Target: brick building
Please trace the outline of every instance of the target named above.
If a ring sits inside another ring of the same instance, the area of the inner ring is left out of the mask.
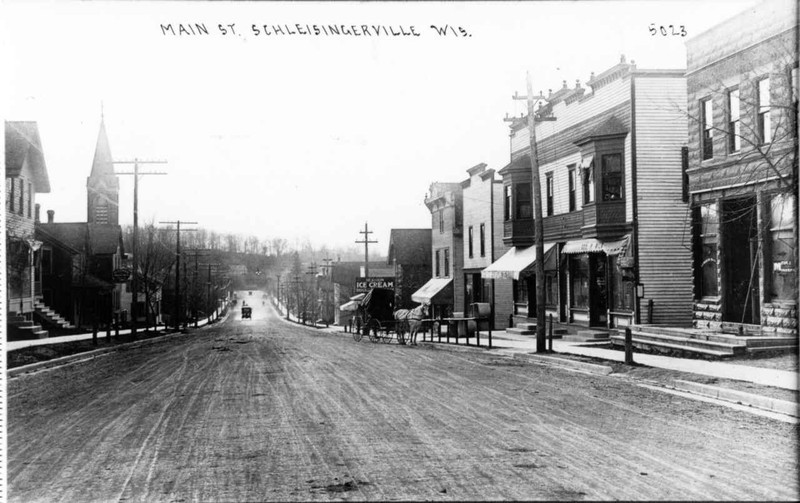
[[[544,232],[544,257],[535,257],[532,179],[527,118],[520,118],[511,125],[511,162],[498,172],[503,178],[503,241],[512,248],[484,271],[484,277],[513,279],[513,307],[515,322],[535,322],[536,304],[534,266],[536,260],[544,260],[546,312],[562,323],[606,328],[625,326],[641,321],[678,325],[687,324],[691,317],[691,264],[690,239],[686,235],[688,208],[682,197],[682,147],[686,145],[685,83],[683,70],[642,70],[621,58],[619,63],[588,80],[586,89],[579,84],[550,93],[545,104],[538,110],[536,130]]]
[[[415,307],[416,303],[410,297],[431,278],[431,229],[392,229],[390,233],[389,248],[386,263],[392,267],[395,280],[395,309],[409,309]]]
[[[436,317],[448,317],[459,312],[463,313],[464,305],[463,248],[463,199],[461,183],[447,183],[433,182],[424,201],[431,214],[432,219],[431,242],[432,264],[432,279],[411,296],[413,301],[431,304],[431,316]]]
[[[687,71],[689,131],[687,180],[693,217],[694,285],[693,323],[696,328],[769,335],[797,337],[798,261],[797,183],[798,4],[790,0],[768,0],[687,41]]]
[[[37,123],[29,121],[21,122],[13,122],[5,121],[6,231],[6,309],[8,319],[26,323],[27,332],[42,332],[40,328],[31,324],[36,296],[41,294],[41,242],[35,238],[34,223],[37,216],[34,210],[36,193],[50,193],[49,180]]]

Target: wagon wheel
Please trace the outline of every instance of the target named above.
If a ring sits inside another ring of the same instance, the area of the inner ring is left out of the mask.
[[[358,342],[361,340],[362,336],[360,330],[354,330],[352,335],[355,341]]]
[[[381,343],[389,343],[393,339],[391,322],[385,322],[385,325],[382,326],[383,331],[380,337]]]
[[[380,333],[382,329],[381,325],[379,321],[375,319],[370,319],[367,324],[367,330],[370,341],[375,343],[380,340]]]

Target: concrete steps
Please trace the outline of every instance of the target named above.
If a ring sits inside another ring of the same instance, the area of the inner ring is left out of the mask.
[[[584,329],[582,330],[578,330],[576,334],[565,335],[564,339],[568,341],[581,342],[590,342],[607,341],[609,340],[609,336],[608,332],[595,330]]]
[[[772,351],[787,351],[796,350],[798,346],[798,337],[747,335],[740,336],[733,334],[675,327],[663,327],[640,325],[633,325],[631,329],[635,347],[655,349],[660,345],[666,350],[674,351],[681,350],[685,352],[717,356],[731,356],[749,353]],[[616,345],[624,345],[624,332],[620,331],[612,337],[612,342]],[[752,334],[752,331],[745,331],[744,334]]]
[[[632,341],[635,348],[667,352],[685,352],[717,357],[729,357],[746,353],[746,346],[744,342],[735,343],[701,339],[645,332],[632,330]],[[624,346],[625,334],[617,334],[610,337],[612,344],[619,346]]]
[[[7,325],[8,331],[8,340],[19,339],[23,340],[28,339],[41,339],[48,338],[49,334],[48,330],[43,330],[41,325],[36,324],[32,321],[28,321],[25,317],[16,313],[9,312]]]
[[[35,312],[38,318],[46,325],[51,325],[57,328],[68,329],[72,329],[76,328],[65,319],[51,308],[44,304],[42,301],[37,299],[34,303]]]
[[[536,335],[536,324],[527,322],[518,322],[515,327],[506,329],[506,332],[519,335]],[[565,336],[569,332],[565,329],[553,329],[553,339],[560,339]]]

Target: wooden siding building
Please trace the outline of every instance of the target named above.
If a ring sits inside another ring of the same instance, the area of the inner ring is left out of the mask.
[[[36,297],[41,295],[41,241],[35,239],[34,233],[35,221],[38,217],[38,207],[35,203],[35,194],[50,192],[50,184],[37,122],[29,121],[5,121],[5,169],[6,191],[5,195],[6,235],[6,275],[5,279],[6,295],[6,311],[11,317],[13,313],[26,316],[30,322]]]
[[[541,186],[545,249],[544,257],[535,257],[531,165],[526,117],[511,124],[511,162],[499,172],[503,178],[503,241],[512,248],[484,274],[513,278],[513,307],[516,321],[535,321],[535,260],[544,260],[546,311],[561,322],[587,326],[618,327],[640,322],[676,325],[687,325],[691,317],[691,245],[687,233],[689,209],[682,196],[682,147],[686,145],[685,82],[682,70],[642,70],[621,58],[619,63],[596,76],[592,74],[586,89],[579,84],[550,93],[545,105],[538,109],[536,117],[550,119],[538,122],[536,133]]]
[[[494,169],[487,169],[486,164],[482,163],[467,170],[469,178],[461,183],[463,198],[463,258],[464,311],[468,313],[469,305],[476,302],[490,303],[493,307],[493,329],[507,329],[511,307],[508,302],[498,302],[496,291],[511,293],[511,281],[503,278],[494,279],[482,277],[482,271],[493,263],[497,257],[502,256],[508,248],[502,241],[502,205],[503,183],[497,176]]]
[[[687,181],[693,215],[694,283],[693,325],[699,329],[771,336],[797,337],[798,331],[798,157],[798,4],[791,0],[770,0],[757,5],[687,41],[687,70],[689,133]]]

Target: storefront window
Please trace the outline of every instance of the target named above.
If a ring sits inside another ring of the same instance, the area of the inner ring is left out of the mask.
[[[572,307],[583,308],[588,308],[589,286],[589,265],[588,254],[575,257],[571,257],[570,262],[572,291],[571,300]]]
[[[700,206],[699,217],[699,238],[701,246],[699,260],[699,267],[700,277],[699,286],[700,290],[699,297],[718,296],[717,261],[718,237],[719,220],[716,203]]]
[[[796,256],[797,258],[796,238],[794,234],[794,194],[777,194],[772,197],[770,203],[770,220],[768,224],[770,239],[770,257],[767,263],[771,277],[770,293],[771,299],[796,299],[798,286],[797,281],[798,274]]]
[[[634,311],[634,304],[635,280],[632,268],[625,268],[621,267],[617,256],[610,256],[609,258],[612,274],[612,309],[616,311]]]

